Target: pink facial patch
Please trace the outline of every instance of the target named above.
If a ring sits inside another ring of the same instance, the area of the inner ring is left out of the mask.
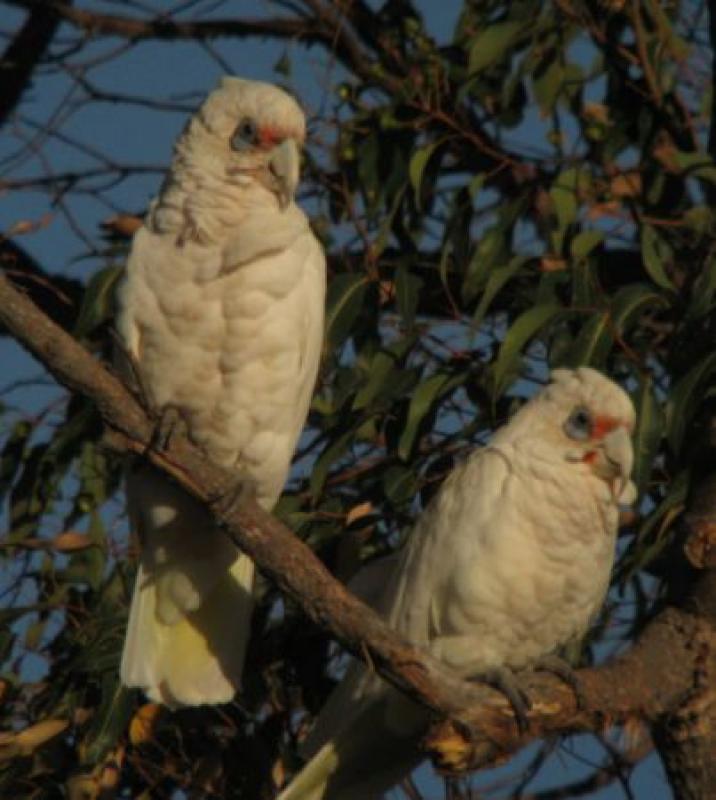
[[[268,127],[262,127],[259,132],[259,141],[261,146],[268,148],[272,147],[282,140],[284,138],[282,134],[278,129],[266,126]]]
[[[607,434],[616,428],[619,424],[619,420],[608,416],[597,416],[594,421],[592,429],[591,438],[598,440],[603,438]]]

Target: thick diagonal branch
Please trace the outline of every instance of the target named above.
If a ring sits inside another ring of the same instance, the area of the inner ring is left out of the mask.
[[[607,667],[581,671],[587,705],[577,713],[571,690],[551,675],[531,675],[522,682],[533,701],[530,734],[520,737],[505,699],[487,687],[461,680],[446,667],[390,630],[381,618],[353,596],[331,576],[314,554],[284,526],[250,501],[237,506],[222,502],[223,498],[235,495],[234,475],[208,461],[188,440],[175,436],[162,453],[149,448],[153,429],[152,420],[119,380],[13,287],[10,281],[0,273],[0,321],[64,386],[95,401],[106,425],[108,442],[118,450],[143,455],[205,503],[231,536],[284,591],[296,600],[313,620],[328,630],[356,655],[367,660],[386,679],[451,722],[436,731],[431,746],[444,766],[463,769],[483,764],[531,739],[553,732],[596,730],[636,715],[652,721],[670,712],[692,689],[704,657],[714,659],[708,646],[713,631],[693,614],[672,609],[660,614],[627,655]]]

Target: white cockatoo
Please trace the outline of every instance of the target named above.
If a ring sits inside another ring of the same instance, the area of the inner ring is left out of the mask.
[[[231,469],[266,510],[273,508],[288,476],[292,456],[308,411],[322,349],[325,288],[325,257],[305,215],[293,201],[299,178],[300,149],[305,139],[305,117],[294,99],[274,85],[225,76],[205,100],[176,143],[171,169],[141,228],[135,234],[125,276],[119,290],[117,328],[146,399],[159,411],[170,409],[181,416],[191,439],[215,462]],[[238,689],[249,631],[255,566],[215,526],[205,509],[166,478],[146,465],[130,473],[127,482],[130,517],[140,539],[141,555],[121,664],[122,683],[143,689],[149,698],[173,706],[228,702]]]
[[[489,445],[475,452],[448,477],[419,520],[403,552],[370,566],[363,587],[384,586],[376,605],[391,627],[468,678],[530,667],[568,641],[583,634],[604,600],[613,563],[619,504],[633,500],[634,488],[629,478],[634,457],[630,438],[636,415],[627,393],[592,368],[554,370],[549,383],[494,435]],[[311,759],[282,793],[278,800],[375,800],[410,773],[423,759],[418,746],[431,714],[359,664],[353,663],[321,712],[303,748]]]

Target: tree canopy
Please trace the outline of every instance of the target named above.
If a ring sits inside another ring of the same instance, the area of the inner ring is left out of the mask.
[[[14,24],[3,32],[1,189],[14,211],[0,241],[1,269],[38,307],[94,355],[110,362],[112,295],[133,232],[169,158],[169,138],[160,163],[124,161],[117,143],[77,134],[75,122],[102,113],[141,132],[162,117],[190,114],[200,97],[186,95],[186,76],[162,92],[148,90],[130,69],[107,73],[108,64],[150,63],[169,47],[192,47],[215,74],[243,69],[233,50],[258,37],[275,49],[273,80],[305,97],[310,125],[300,201],[325,245],[329,264],[326,346],[318,384],[290,482],[275,513],[344,582],[365,562],[400,547],[414,519],[456,461],[481,443],[558,366],[592,365],[627,387],[636,405],[635,474],[640,498],[624,520],[611,592],[598,622],[572,657],[587,668],[618,652],[635,653],[631,707],[625,699],[620,741],[594,728],[603,758],[560,794],[530,786],[554,748],[545,738],[493,793],[506,797],[580,796],[612,782],[628,797],[631,770],[656,748],[677,797],[705,797],[716,791],[714,673],[714,601],[716,298],[716,176],[709,3],[672,0],[464,0],[451,35],[437,38],[427,5],[407,0],[291,0],[256,4],[255,15],[200,0],[150,10],[147,4],[4,0]],[[79,392],[16,376],[13,357],[0,385],[0,495],[3,499],[0,666],[0,794],[9,797],[269,797],[297,764],[296,745],[332,687],[341,660],[333,639],[268,579],[261,581],[243,695],[228,706],[167,712],[118,687],[118,666],[135,562],[121,490],[123,458],[107,444],[98,407]],[[650,673],[638,643],[658,624],[685,629],[674,608],[692,620],[700,634],[669,642],[674,651],[662,654],[675,671],[701,658],[689,691],[667,699],[639,695]],[[73,234],[75,246],[34,246],[60,228]],[[470,798],[470,778],[447,781],[450,798]],[[34,95],[54,92],[53,109],[39,108]],[[406,797],[421,798],[421,787],[406,786]]]

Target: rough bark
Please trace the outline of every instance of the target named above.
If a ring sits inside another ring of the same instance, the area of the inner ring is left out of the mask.
[[[701,652],[694,664],[694,685],[676,706],[658,719],[654,729],[654,738],[676,796],[681,800],[699,800],[716,797],[716,675],[714,659],[716,620],[716,473],[710,446],[703,461],[699,458],[695,470],[696,475],[702,471],[707,476],[698,481],[689,501],[682,527],[684,550],[689,563],[681,582],[684,590],[679,603],[699,620],[705,634],[694,642]]]

